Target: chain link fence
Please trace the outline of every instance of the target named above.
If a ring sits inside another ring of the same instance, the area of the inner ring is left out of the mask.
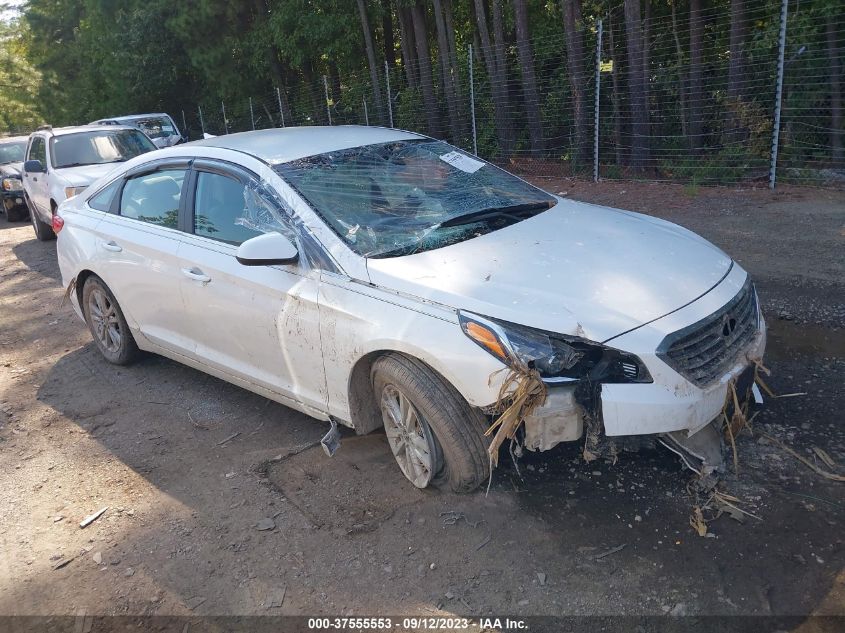
[[[417,131],[445,140],[518,173],[549,178],[572,176],[599,179],[642,179],[711,184],[796,182],[817,185],[845,186],[845,161],[841,87],[845,65],[845,14],[838,12],[826,18],[776,0],[733,16],[727,11],[714,9],[692,13],[675,9],[669,17],[645,18],[632,29],[620,6],[597,20],[583,20],[576,39],[559,36],[531,39],[527,45],[483,46],[477,40],[431,58],[431,62],[379,68],[374,76],[319,77],[290,88],[269,86],[266,92],[227,102],[194,104],[182,110],[182,121],[191,137],[296,125],[381,125]]]

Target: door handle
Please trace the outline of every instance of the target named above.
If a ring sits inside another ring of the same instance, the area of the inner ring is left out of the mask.
[[[182,273],[189,278],[193,280],[205,283],[211,281],[211,277],[205,275],[202,271],[195,267],[191,268],[182,268]]]
[[[102,247],[107,250],[114,252],[122,252],[122,247],[113,241],[112,241],[102,243]]]

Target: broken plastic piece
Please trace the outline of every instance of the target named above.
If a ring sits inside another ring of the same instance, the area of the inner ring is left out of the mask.
[[[320,442],[324,451],[328,457],[332,457],[340,447],[340,442],[341,438],[337,423],[333,418],[330,421],[331,426],[329,430]]]
[[[668,448],[680,456],[685,465],[696,473],[705,474],[715,471],[724,472],[725,466],[722,438],[714,423],[710,423],[694,434],[688,437],[685,431],[676,431],[662,435],[660,441]]]
[[[756,382],[752,386],[752,391],[754,398],[755,404],[763,404],[764,400],[761,392]]]

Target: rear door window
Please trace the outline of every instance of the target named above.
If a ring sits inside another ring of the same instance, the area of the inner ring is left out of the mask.
[[[120,215],[129,218],[152,224],[174,229],[178,228],[179,210],[186,169],[163,169],[130,179],[125,184],[121,195],[120,208]]]
[[[110,211],[115,194],[121,183],[121,180],[117,180],[89,199],[88,206],[94,209],[106,212]]]

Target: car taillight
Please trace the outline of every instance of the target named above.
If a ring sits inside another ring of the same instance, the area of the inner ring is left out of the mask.
[[[54,233],[58,234],[62,229],[64,225],[64,221],[62,217],[55,213],[52,218],[52,226]]]

